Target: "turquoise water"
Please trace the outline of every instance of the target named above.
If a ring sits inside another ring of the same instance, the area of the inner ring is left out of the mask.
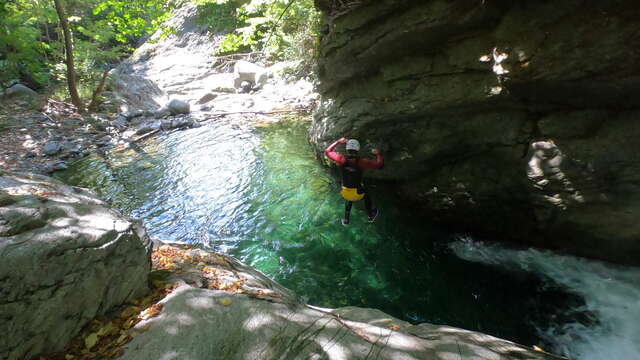
[[[257,268],[300,295],[311,304],[328,307],[352,306],[373,307],[414,323],[427,321],[478,330],[529,345],[545,345],[535,328],[549,321],[578,316],[567,311],[581,300],[523,271],[503,270],[496,267],[460,259],[448,247],[454,233],[431,225],[428,219],[416,217],[382,184],[369,184],[375,204],[382,210],[376,224],[368,224],[361,204],[355,204],[348,228],[340,224],[344,204],[338,193],[338,181],[334,172],[320,164],[306,138],[307,123],[300,121],[284,121],[261,127],[242,122],[221,120],[207,123],[202,127],[163,135],[133,149],[111,152],[105,156],[91,156],[77,162],[57,176],[70,183],[94,189],[115,206],[129,215],[143,220],[151,236],[164,241],[191,243],[232,255]]]

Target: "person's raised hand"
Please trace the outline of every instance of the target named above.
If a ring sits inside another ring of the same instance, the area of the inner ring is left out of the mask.
[[[345,137],[341,138],[338,140],[338,143],[343,144],[347,142],[348,141],[347,138],[343,138]]]
[[[375,149],[371,149],[371,154],[372,152],[375,156],[376,155],[380,154],[380,150],[378,149],[377,149],[373,148]]]

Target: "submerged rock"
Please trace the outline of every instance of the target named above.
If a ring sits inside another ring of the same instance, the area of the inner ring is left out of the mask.
[[[64,185],[53,179],[42,176],[25,176],[2,172],[0,176],[0,287],[0,345],[0,358],[10,360],[28,359],[43,352],[62,350],[72,337],[90,320],[114,307],[144,294],[147,290],[147,278],[150,267],[149,258],[151,243],[142,227],[126,218],[116,211],[108,208],[105,203],[86,190]]]

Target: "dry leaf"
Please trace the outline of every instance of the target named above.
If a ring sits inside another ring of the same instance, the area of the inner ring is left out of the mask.
[[[90,351],[92,347],[95,346],[98,340],[98,334],[96,333],[92,333],[84,339],[85,348]]]
[[[109,322],[108,324],[101,328],[100,329],[97,333],[98,336],[102,336],[114,333],[117,329],[114,326],[112,322]]]
[[[227,306],[231,305],[232,301],[231,298],[226,297],[224,298],[223,298],[218,301],[220,305]]]
[[[392,330],[396,331],[400,330],[400,326],[393,324],[391,324],[386,327]]]

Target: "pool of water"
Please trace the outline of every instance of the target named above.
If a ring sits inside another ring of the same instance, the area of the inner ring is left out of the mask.
[[[333,171],[321,165],[306,137],[308,123],[301,120],[289,120],[261,126],[238,120],[216,120],[198,128],[166,134],[133,148],[111,151],[104,156],[93,155],[79,161],[57,176],[69,183],[93,189],[126,214],[143,220],[151,236],[164,241],[194,244],[232,255],[257,268],[298,294],[311,304],[327,307],[356,306],[376,308],[408,321],[444,324],[480,331],[528,345],[547,346],[545,338],[536,330],[548,322],[571,321],[585,314],[571,310],[581,307],[583,299],[523,269],[500,267],[459,257],[451,250],[452,234],[446,230],[430,225],[429,219],[414,216],[381,184],[369,184],[375,204],[382,210],[379,219],[375,224],[368,224],[361,204],[355,204],[348,228],[340,224],[344,204],[337,191],[339,183]]]

